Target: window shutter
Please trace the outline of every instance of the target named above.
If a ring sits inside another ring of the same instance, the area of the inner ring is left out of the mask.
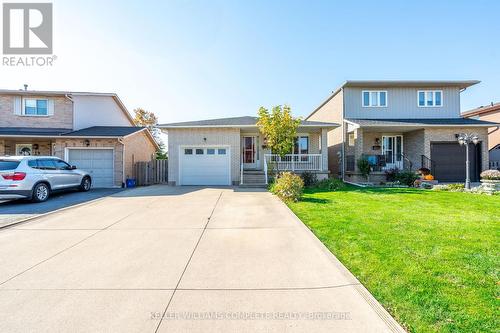
[[[54,115],[54,100],[52,99],[48,99],[48,115],[50,116]]]
[[[14,99],[14,114],[17,115],[22,115],[22,100],[20,96],[15,96]]]

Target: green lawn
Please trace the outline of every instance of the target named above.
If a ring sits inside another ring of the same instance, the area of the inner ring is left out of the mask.
[[[399,322],[411,332],[499,332],[500,284],[499,280],[500,196],[490,196],[465,193],[438,192],[426,190],[390,188],[368,189],[349,187],[339,192],[325,192],[306,190],[303,200],[288,205],[297,215],[316,235],[372,293]]]

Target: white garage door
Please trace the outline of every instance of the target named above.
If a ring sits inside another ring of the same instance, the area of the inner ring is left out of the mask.
[[[228,147],[182,147],[180,153],[180,185],[231,185],[230,172],[230,152]]]
[[[92,187],[114,187],[114,162],[113,149],[87,149],[83,148],[81,149],[68,149],[68,162],[72,165],[76,165],[78,169],[84,170],[90,173],[92,180]]]

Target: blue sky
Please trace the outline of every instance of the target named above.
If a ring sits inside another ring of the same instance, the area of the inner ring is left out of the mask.
[[[158,114],[162,123],[179,121],[255,114],[260,105],[290,104],[296,116],[305,116],[346,79],[477,79],[483,82],[462,94],[462,110],[500,100],[500,24],[498,18],[500,2],[496,1],[183,1],[84,1],[54,0],[55,29],[54,52],[58,58],[53,68],[7,68],[0,65],[0,87],[17,89],[27,82],[31,89],[59,89],[63,90],[117,92],[130,110],[140,106]]]

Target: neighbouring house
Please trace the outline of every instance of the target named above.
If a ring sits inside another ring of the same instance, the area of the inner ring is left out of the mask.
[[[283,157],[273,154],[266,147],[265,141],[256,124],[258,119],[254,117],[242,117],[228,118],[165,124],[158,126],[168,134],[169,169],[168,180],[170,185],[265,185],[270,169],[283,171],[288,170],[300,173],[307,171],[316,174],[318,179],[328,178],[327,132],[338,126],[338,124],[314,121],[302,121],[299,127],[295,147],[289,154]]]
[[[392,169],[407,170],[415,170],[424,167],[429,168],[437,180],[443,182],[462,182],[465,178],[465,147],[458,145],[457,136],[462,133],[473,133],[479,136],[480,143],[475,146],[471,144],[470,151],[471,181],[478,181],[480,172],[488,167],[488,128],[498,125],[490,122],[462,117],[460,111],[460,95],[467,88],[480,82],[478,81],[347,81],[336,90],[305,119],[309,121],[335,122],[342,125],[328,132],[329,156],[329,168],[331,172],[347,181],[359,182],[364,180],[357,167],[357,161],[362,158],[367,159],[372,166],[371,181],[386,181],[386,172]]]
[[[462,116],[468,118],[498,123],[500,123],[500,103],[492,103],[488,106],[482,106],[462,113]],[[491,169],[500,169],[500,126],[489,127],[488,139],[489,141],[489,163]]]
[[[63,159],[79,168],[89,171],[92,177],[94,187],[121,187],[127,177],[133,177],[133,166],[135,161],[149,161],[159,146],[146,128],[135,126],[133,120],[125,107],[116,94],[48,91],[12,90],[0,90],[0,155],[52,155]]]

